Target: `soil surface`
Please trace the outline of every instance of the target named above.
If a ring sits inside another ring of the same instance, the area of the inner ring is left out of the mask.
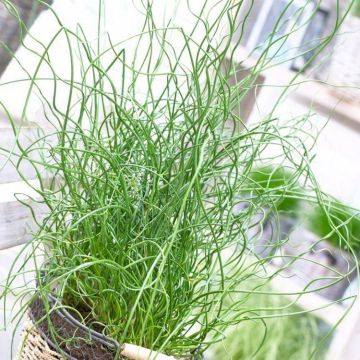
[[[41,330],[43,338],[48,337],[47,341],[49,345],[53,350],[57,351],[57,349],[53,349],[48,339],[54,343],[55,341],[65,353],[69,355],[68,359],[77,360],[113,360],[115,357],[114,351],[108,348],[100,342],[93,338],[90,341],[90,335],[85,331],[64,320],[63,316],[56,311],[52,311],[50,316],[50,320],[54,329],[56,329],[56,334],[52,334],[49,330],[49,321],[45,320],[39,323],[37,327]],[[35,321],[40,320],[45,314],[44,304],[40,298],[37,298],[31,306],[31,313]]]

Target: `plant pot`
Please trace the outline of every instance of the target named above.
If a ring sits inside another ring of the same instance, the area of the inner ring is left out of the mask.
[[[48,302],[52,309],[46,313],[44,303],[40,298],[36,298],[29,310],[27,319],[25,319],[25,327],[23,335],[23,342],[19,351],[18,360],[99,360],[130,359],[143,360],[147,359],[166,360],[174,360],[176,358],[162,354],[137,346],[129,344],[124,344],[120,345],[116,340],[105,336],[101,333],[85,326],[67,311],[63,308],[59,308],[59,300],[52,296],[48,296]],[[56,335],[51,336],[47,320],[40,321],[45,315],[51,313],[50,318],[52,325],[56,330]],[[55,336],[58,343],[63,343],[60,347],[51,339]]]

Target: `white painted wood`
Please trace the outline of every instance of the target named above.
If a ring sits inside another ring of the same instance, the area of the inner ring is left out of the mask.
[[[32,218],[32,215],[30,209],[16,199],[18,199],[32,206],[38,220],[42,219],[46,212],[46,207],[44,204],[38,203],[35,200],[39,198],[36,192],[29,186],[23,182],[14,182],[16,183],[0,184],[0,250],[22,244],[28,241],[32,237],[31,232],[35,229],[36,225]],[[31,184],[36,186],[36,181],[32,181]]]
[[[360,131],[360,120],[359,116],[360,108],[360,101],[348,101],[345,96],[334,87],[328,86],[311,81],[306,81],[298,87],[294,94],[301,102],[301,100],[310,108],[323,112],[328,113],[331,117],[333,119],[351,127],[355,130]]]
[[[36,198],[38,196],[35,189],[38,185],[38,180],[31,180],[27,183],[22,181],[3,184],[0,185],[0,204],[4,204],[17,201],[17,199],[23,200],[29,197]]]
[[[15,142],[14,136],[11,129],[0,129],[0,135],[1,141],[0,146],[5,148],[10,152],[2,152],[0,155],[0,183],[5,183],[22,180],[15,166],[9,161],[11,160],[16,163],[19,157],[13,154],[19,154],[19,150]],[[35,171],[33,167],[29,161],[26,160],[22,161],[19,169],[25,178],[30,179],[35,177]],[[29,128],[23,128],[21,133],[20,140],[21,144],[26,147],[31,144],[32,141],[30,139],[33,135],[33,129]]]
[[[7,304],[5,310],[3,302],[0,303],[0,345],[0,360],[11,360],[15,359],[17,347],[20,343],[21,337],[22,326],[19,327],[15,333],[13,350],[11,348],[11,343],[13,339],[13,333],[16,329],[15,324],[11,324],[9,320],[11,317],[12,313],[11,309],[19,310],[19,303],[16,303],[16,295],[9,295],[6,300]],[[7,277],[10,268],[22,249],[22,247],[14,247],[14,248],[0,251],[0,284],[3,284]],[[12,288],[23,285],[23,283],[19,277]],[[6,326],[3,326],[5,322]]]
[[[289,277],[282,273],[279,273],[279,269],[271,264],[266,264],[266,270],[268,274],[275,274],[270,283],[273,289],[287,297],[295,303],[298,306],[303,309],[310,312],[315,316],[319,318],[331,326],[335,326],[346,314],[347,308],[339,303],[332,301],[330,301],[323,297],[312,292],[307,293],[300,295],[304,291],[302,287],[298,285]]]
[[[348,101],[341,92],[338,92],[336,88],[329,85],[325,85],[314,79],[308,78],[291,71],[281,66],[269,66],[261,72],[261,76],[265,78],[266,88],[270,90],[266,92],[266,99],[258,98],[257,108],[260,112],[260,116],[265,116],[271,109],[274,103],[286,87],[288,88],[287,92],[292,99],[305,104],[307,108],[322,113],[326,113],[334,120],[342,123],[360,131],[360,120],[359,116],[360,110],[360,101]],[[249,51],[243,47],[239,46],[234,53],[234,61],[247,68],[256,68],[258,58],[249,55]]]
[[[359,349],[360,337],[360,302],[358,298],[349,312],[342,322],[339,325],[335,334],[329,350],[327,354],[327,360],[360,360],[360,353]]]
[[[31,249],[27,249],[23,245],[0,251],[0,284],[3,285],[8,278],[11,267],[13,267],[13,273],[18,275],[14,280],[9,287],[11,290],[6,299],[5,310],[3,301],[0,302],[0,346],[0,360],[15,360],[19,345],[21,344],[21,334],[23,327],[23,323],[22,320],[17,328],[16,323],[11,321],[12,317],[19,311],[24,302],[28,300],[28,296],[22,299],[25,301],[22,303],[18,301],[18,297],[24,289],[24,285],[27,284],[28,288],[35,287],[35,265],[33,259],[28,259],[28,254]],[[41,264],[41,253],[40,251],[37,259],[38,265]],[[26,263],[25,269],[19,270]],[[10,347],[13,340],[13,348]]]
[[[18,147],[16,137],[9,121],[5,116],[0,114],[0,184],[22,180],[18,171],[27,179],[34,179],[36,174],[34,168],[28,160],[22,160],[18,170],[13,163],[17,163],[21,154],[21,152]],[[34,124],[25,124],[22,126],[17,125],[19,133],[18,140],[22,148],[26,149],[38,139],[43,136],[43,132],[39,127]],[[39,151],[34,151],[29,154],[30,158],[39,160],[40,158]]]
[[[121,354],[122,355],[129,359],[136,360],[156,360],[154,359],[161,360],[176,360],[174,357],[165,355],[161,353],[142,347],[136,345],[124,343]]]

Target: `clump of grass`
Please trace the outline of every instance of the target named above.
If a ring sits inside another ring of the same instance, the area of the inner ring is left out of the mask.
[[[34,188],[50,211],[30,244],[28,262],[41,252],[46,261],[35,268],[37,287],[28,285],[19,301],[23,301],[22,312],[40,295],[46,303],[46,294],[55,293],[64,306],[78,313],[86,324],[96,323],[107,336],[176,356],[187,357],[200,353],[217,340],[228,326],[242,321],[244,299],[237,297],[239,283],[249,277],[249,270],[256,277],[264,262],[250,257],[252,265],[245,265],[246,257],[252,255],[246,234],[255,214],[279,199],[279,185],[265,192],[248,193],[250,174],[255,164],[264,160],[266,148],[275,144],[279,150],[276,156],[287,161],[294,180],[288,179],[280,190],[290,194],[299,174],[304,174],[317,187],[309,167],[310,155],[295,128],[300,125],[299,119],[284,125],[272,115],[240,132],[236,131],[242,120],[232,109],[252,90],[260,71],[270,63],[266,49],[255,66],[237,84],[229,85],[229,81],[237,72],[234,56],[243,28],[238,15],[246,8],[245,22],[252,10],[238,2],[227,0],[215,3],[204,1],[195,11],[188,2],[188,16],[193,20],[190,32],[168,20],[158,24],[150,2],[143,2],[144,23],[140,34],[117,44],[101,37],[95,42],[88,40],[79,25],[76,32],[66,28],[57,17],[59,30],[43,52],[28,48],[38,59],[36,70],[28,74],[29,86],[21,121],[25,118],[31,94],[36,93],[42,101],[45,116],[52,130],[25,149],[18,141],[19,153],[12,152],[17,167],[29,160],[38,175],[39,186]],[[52,64],[51,49],[60,37],[67,43],[68,78]],[[5,298],[16,275],[10,274],[2,297]],[[241,199],[250,205],[240,211],[233,211]],[[57,179],[52,183],[43,180],[45,173]],[[42,152],[40,160],[31,159],[31,153]],[[51,83],[51,91],[42,89],[43,82]],[[48,77],[41,76],[41,68],[49,71]],[[8,111],[9,120],[16,123]],[[279,39],[273,41],[277,49]]]
[[[242,322],[238,325],[230,328],[226,333],[224,340],[213,346],[209,351],[208,359],[241,360],[276,360],[280,359],[299,360],[308,360],[314,358],[320,360],[325,358],[323,336],[320,323],[313,315],[300,313],[300,309],[292,305],[279,295],[258,294],[258,296],[249,298],[244,307],[253,310],[254,308],[263,309],[257,314],[258,318],[254,317]],[[275,313],[277,317],[271,317]]]

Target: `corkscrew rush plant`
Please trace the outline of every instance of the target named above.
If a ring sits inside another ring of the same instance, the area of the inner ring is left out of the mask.
[[[4,100],[1,106],[12,124],[18,149],[1,149],[13,163],[25,181],[37,192],[48,211],[44,219],[37,219],[39,227],[23,252],[27,254],[25,264],[15,264],[4,288],[2,298],[5,303],[12,284],[19,274],[26,273],[26,264],[35,259],[36,286],[30,283],[20,291],[21,310],[13,316],[16,320],[38,296],[46,303],[49,292],[62,299],[57,306],[70,309],[85,323],[98,328],[121,343],[127,342],[179,357],[189,357],[202,352],[221,337],[226,328],[256,314],[256,309],[241,308],[245,297],[237,297],[239,293],[261,292],[261,287],[242,290],[241,283],[247,279],[263,278],[264,286],[272,277],[263,270],[266,259],[259,259],[251,252],[254,240],[246,236],[250,227],[261,226],[261,222],[254,224],[253,217],[281,199],[281,190],[256,191],[248,176],[255,164],[272,161],[285,164],[292,175],[283,189],[287,196],[322,203],[327,197],[319,189],[310,168],[312,154],[305,142],[313,141],[309,133],[304,141],[305,124],[309,122],[309,116],[290,120],[284,124],[273,114],[248,127],[234,109],[255,86],[260,71],[274,66],[285,41],[315,15],[304,18],[306,4],[293,15],[300,20],[287,33],[277,36],[277,28],[281,27],[292,1],[281,14],[256,64],[233,84],[229,80],[240,75],[235,53],[243,37],[244,28],[253,10],[253,2],[227,0],[190,2],[186,1],[174,2],[174,11],[160,13],[152,1],[129,2],[141,14],[142,26],[138,34],[116,42],[102,29],[107,1],[100,2],[96,39],[89,39],[80,24],[75,28],[65,26],[55,10],[48,9],[58,27],[47,44],[29,33],[22,46],[38,60],[31,72],[20,62],[25,78],[1,82],[1,91],[15,84],[26,86],[27,90],[20,118],[20,124],[28,119],[28,107],[35,95],[41,102],[46,125],[42,135],[29,146],[24,147],[17,136],[21,129]],[[20,170],[23,162],[30,162],[36,174],[38,185],[28,181]],[[312,60],[334,35],[341,21],[340,15],[332,33],[317,44]],[[188,21],[181,27],[176,15],[184,8]],[[67,52],[59,54],[53,51],[61,40]],[[60,57],[64,63],[61,72],[55,65],[54,55]],[[56,339],[56,331],[47,315],[51,335]],[[2,0],[3,5],[16,12],[10,1]],[[299,182],[313,191],[307,193],[298,187]],[[276,154],[268,158],[268,147],[276,149]],[[339,241],[348,241],[342,232]],[[247,204],[239,209],[239,201]]]

